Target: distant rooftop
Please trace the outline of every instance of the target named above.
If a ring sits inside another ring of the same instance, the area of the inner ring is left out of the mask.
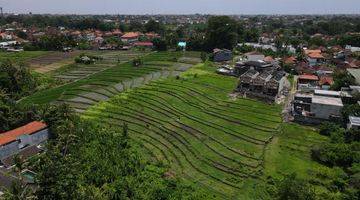
[[[318,76],[314,75],[303,74],[305,75],[301,75],[297,78],[299,79],[306,80],[311,80],[315,81],[319,80]]]

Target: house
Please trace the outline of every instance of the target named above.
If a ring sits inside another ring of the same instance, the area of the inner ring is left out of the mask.
[[[333,72],[334,74],[334,69],[326,66],[320,65],[312,67],[311,68],[314,72],[316,74],[319,76],[332,76]]]
[[[339,91],[335,91],[323,90],[314,90],[314,95],[320,96],[331,97],[337,98],[341,98],[342,95],[340,94],[343,92]]]
[[[0,33],[0,36],[2,40],[13,40],[13,38],[14,38],[12,34],[4,33]]]
[[[228,61],[232,60],[232,51],[225,49],[214,49],[213,52],[214,58],[214,62],[221,62]]]
[[[236,46],[241,47],[246,46],[251,47],[255,49],[270,50],[275,51],[273,52],[277,52],[277,49],[274,44],[268,44],[252,43],[241,43]]]
[[[112,35],[118,37],[120,37],[124,34],[118,29],[117,29],[113,31],[112,34]]]
[[[341,110],[343,107],[342,99],[338,97],[333,97],[328,91],[321,94],[323,95],[316,94],[300,93],[296,93],[294,97],[293,106],[293,113],[296,120],[311,123],[317,124],[324,120],[339,120],[341,117]]]
[[[150,32],[152,33],[147,33],[145,34],[146,38],[148,38],[150,40],[157,38],[160,38],[160,35],[156,33],[154,33]]]
[[[291,57],[284,58],[282,61],[285,65],[289,65],[292,66],[296,64],[297,60],[294,56],[289,56]]]
[[[95,43],[99,45],[103,44],[104,40],[104,38],[102,37],[96,37],[94,40]]]
[[[344,48],[347,50],[351,51],[352,53],[356,52],[360,52],[360,47],[356,47],[349,45],[348,45]]]
[[[0,160],[16,154],[20,152],[27,147],[37,145],[45,141],[49,138],[49,131],[46,124],[42,122],[34,121],[23,126],[7,132],[0,134]]]
[[[140,34],[139,32],[129,32],[127,33],[126,33],[122,36],[121,37],[122,42],[126,43],[130,43],[137,42],[139,40]]]
[[[230,76],[235,76],[234,71],[235,70],[231,67],[229,66],[231,65],[225,65],[220,67],[215,71],[219,74]]]
[[[262,60],[259,60],[255,61],[247,61],[243,62],[241,61],[236,63],[234,71],[237,76],[241,76],[244,73],[250,69],[253,69],[259,72],[266,71],[264,70],[278,69],[279,67],[275,62],[269,63],[266,62]]]
[[[7,49],[13,46],[15,46],[19,44],[17,41],[9,41],[5,42],[0,42],[0,49]]]
[[[35,178],[36,173],[27,169],[23,169],[20,173],[20,174],[16,172],[12,169],[15,165],[16,163],[15,159],[16,155],[12,155],[1,160],[0,175],[0,197],[4,190],[5,191],[11,189],[14,183],[20,184],[24,187],[28,187],[30,189],[35,189],[36,185],[34,185],[35,183],[34,176]],[[25,148],[18,154],[20,159],[25,162],[29,159],[28,158],[33,156],[43,151],[44,150],[40,149],[36,146],[31,146]]]
[[[313,68],[309,66],[310,65],[306,62],[304,61],[300,61],[302,62],[298,62],[295,66],[295,69],[296,73],[300,75],[303,74],[314,74],[315,72]]]
[[[319,86],[324,90],[329,90],[331,86],[334,82],[333,78],[329,76],[321,76],[319,82]]]
[[[315,66],[321,64],[325,61],[325,57],[322,55],[322,51],[320,49],[312,50],[305,49],[304,52],[306,56],[306,58],[310,66]]]
[[[297,89],[301,91],[309,92],[314,90],[315,89],[319,89],[318,84],[319,79],[318,76],[314,75],[303,74],[305,75],[300,75],[298,78],[298,82]]]
[[[154,46],[152,42],[136,42],[132,45],[136,47],[140,47],[153,48]]]
[[[360,130],[360,117],[350,116],[349,117],[349,123],[347,125],[348,130]]]
[[[254,51],[252,52],[246,53],[245,56],[248,62],[249,61],[255,61],[264,60],[265,57],[266,56],[256,51]]]
[[[268,56],[264,58],[263,61],[267,63],[274,63],[275,61],[273,57],[272,56]]]
[[[85,36],[85,39],[88,41],[94,41],[96,37],[96,35],[94,33],[90,32],[91,33],[87,33]]]

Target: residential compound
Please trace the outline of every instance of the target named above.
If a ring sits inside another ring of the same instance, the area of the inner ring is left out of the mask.
[[[128,47],[136,46],[149,47],[153,47],[152,40],[155,38],[160,38],[160,35],[151,32],[147,33],[135,32],[123,32],[119,29],[115,29],[111,31],[103,31],[95,29],[78,30],[76,29],[66,29],[63,27],[56,28],[52,27],[44,28],[22,28],[21,27],[14,29],[6,29],[0,30],[0,41],[2,40],[4,42],[0,42],[0,48],[8,51],[23,50],[22,46],[36,42],[40,41],[42,37],[47,36],[59,36],[70,37],[79,43],[85,43],[89,44],[92,49],[109,50],[119,48],[118,44],[113,41],[118,40],[122,42],[125,47],[124,49],[128,49]],[[19,37],[17,35],[18,32],[23,32],[26,36],[26,40]],[[139,43],[135,45],[139,40],[146,43]]]
[[[239,77],[239,82],[236,91],[244,95],[262,99],[268,101],[274,102],[277,98],[281,96],[286,89],[287,81],[286,77],[286,73],[283,71],[275,60],[266,57],[256,52],[253,52],[246,54],[247,60],[243,61],[237,62],[234,70],[235,74]]]

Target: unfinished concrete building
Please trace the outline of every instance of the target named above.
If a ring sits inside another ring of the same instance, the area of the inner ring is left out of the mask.
[[[272,69],[273,70],[267,70],[260,72],[254,69],[249,69],[248,71],[241,75],[237,89],[238,92],[258,98],[270,101],[274,101],[281,93],[283,91],[286,79],[285,72]]]

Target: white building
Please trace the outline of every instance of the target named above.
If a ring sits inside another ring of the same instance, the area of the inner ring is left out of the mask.
[[[347,126],[347,127],[350,131],[350,129],[356,130],[359,130],[360,128],[360,117],[350,116],[349,117],[349,122]]]

